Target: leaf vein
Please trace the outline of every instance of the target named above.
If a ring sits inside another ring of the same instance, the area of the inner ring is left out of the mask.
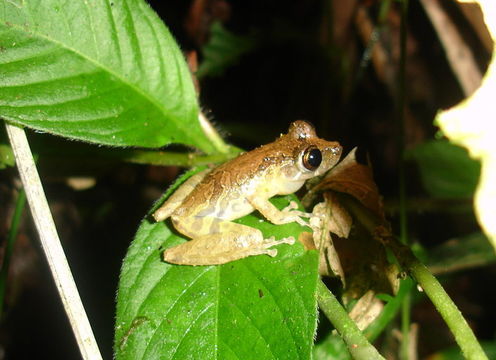
[[[119,32],[116,25],[114,16],[112,11],[112,7],[109,2],[113,0],[108,0],[104,2],[107,7],[107,11],[109,24],[113,30],[113,34],[115,34],[115,39],[112,39],[112,44],[115,46],[117,54],[117,58],[119,59],[119,65],[122,67],[123,60],[122,55],[122,51],[120,41]]]
[[[147,261],[153,261],[152,256],[154,256],[154,251],[151,251],[149,256],[143,261],[143,265],[139,269],[139,270],[132,280],[128,280],[133,284],[128,287],[130,293],[137,293],[142,286],[143,282],[139,281],[146,269]],[[160,228],[155,226],[149,232],[144,239],[144,243],[148,239],[153,236],[152,234],[156,232],[160,232]],[[125,313],[129,313],[129,305],[135,303],[128,302],[125,309]],[[167,275],[167,274],[172,267],[168,267],[166,273],[162,274],[160,279],[157,282],[160,282],[161,277],[162,278]],[[127,258],[126,258],[124,263],[135,263]],[[143,299],[147,297],[156,285],[155,284],[152,288]],[[138,256],[141,255],[138,250],[134,256]],[[132,317],[133,317],[137,314],[133,314]],[[145,301],[142,299],[141,303]],[[140,308],[136,311],[139,312]]]
[[[277,297],[271,292],[270,287],[265,284],[260,276],[249,266],[245,264],[244,265],[245,267],[253,276],[256,279],[262,284],[264,285],[264,287],[273,300],[273,301],[282,317],[283,318],[285,317],[285,313],[284,313],[283,309],[277,300]],[[296,353],[298,353],[298,346],[295,338],[293,333],[286,323],[284,322],[283,322],[291,337]],[[303,300],[301,294],[297,291],[298,294],[301,300]],[[294,281],[292,281],[293,283],[294,285]]]
[[[182,291],[170,305],[167,310],[163,315],[161,321],[156,328],[146,346],[144,354],[146,355],[150,346],[153,342],[153,338],[157,335],[158,331],[164,322],[167,321],[167,315],[175,308],[179,301],[199,280],[213,268],[208,266],[204,271],[194,278]],[[162,277],[156,283],[150,290],[144,298],[142,305],[138,310],[138,314],[142,310],[143,304],[146,303],[146,300],[157,286],[163,281],[164,277]],[[181,338],[181,340],[175,348],[173,353],[177,352],[178,345],[184,340],[185,334]],[[204,309],[199,316],[194,319],[193,324],[197,321],[196,320],[207,310]],[[190,329],[191,325],[187,328]],[[144,358],[148,358],[145,355]],[[210,307],[206,307],[207,309]]]
[[[133,17],[133,11],[130,9],[128,1],[123,1],[123,10],[127,12],[127,15],[129,19],[128,25],[130,26],[129,37],[130,42],[135,54],[137,54],[136,59],[138,63],[138,68],[145,69],[143,65],[143,55],[140,42],[138,37],[138,33],[136,27],[135,20]]]
[[[227,301],[239,311],[248,321],[257,332],[260,336],[260,339],[262,339],[266,346],[272,356],[272,358],[277,359],[274,354],[269,342],[259,328],[254,322],[252,318],[245,313],[236,303],[227,297],[225,297],[226,301]]]

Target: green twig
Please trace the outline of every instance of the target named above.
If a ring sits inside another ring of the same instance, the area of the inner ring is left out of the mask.
[[[115,157],[128,162],[142,164],[169,166],[192,167],[220,163],[224,162],[234,157],[240,153],[240,150],[233,147],[228,147],[230,152],[224,153],[220,153],[209,155],[203,155],[196,153],[184,153],[165,151],[157,151],[135,150],[121,151],[115,154]],[[104,153],[102,156],[106,156]],[[112,155],[108,157],[114,157]]]
[[[402,280],[398,293],[388,301],[378,318],[373,321],[364,331],[364,335],[369,339],[369,341],[373,342],[391,322],[397,315],[399,311],[402,307],[403,302],[413,288],[415,284],[413,280],[409,278],[405,278],[407,279]]]
[[[21,189],[18,195],[14,212],[11,222],[11,225],[7,237],[5,250],[4,255],[3,263],[0,272],[0,317],[3,313],[3,309],[4,305],[5,295],[6,286],[10,263],[11,258],[15,241],[17,235],[21,217],[25,206],[26,201],[26,197],[25,193],[23,189]]]
[[[408,6],[408,0],[401,0],[401,18],[400,41],[400,62],[398,78],[398,101],[397,106],[398,114],[397,118],[398,126],[398,147],[400,156],[399,161],[399,169],[398,173],[399,189],[400,215],[400,241],[405,244],[407,243],[407,215],[406,196],[405,157],[405,116],[406,94],[406,31],[406,22]]]
[[[402,303],[401,310],[401,331],[402,337],[401,335],[400,358],[402,360],[407,360],[414,357],[410,357],[410,344],[411,310],[412,296],[411,292],[406,294]]]
[[[370,36],[370,38],[363,53],[358,67],[358,71],[355,80],[356,84],[363,79],[363,75],[369,64],[372,57],[375,46],[379,42],[381,33],[382,32],[388,18],[387,17],[391,6],[392,0],[386,0],[381,2],[379,12],[377,19],[377,23],[374,27]]]
[[[346,344],[350,353],[354,359],[363,360],[375,360],[384,359],[358,328],[355,323],[350,317],[335,297],[323,283],[319,280],[317,288],[317,297],[320,308],[328,318],[337,330]]]
[[[358,221],[374,236],[380,236],[385,245],[389,247],[404,270],[415,279],[430,299],[448,326],[466,359],[473,360],[489,360],[477,340],[474,334],[461,313],[437,280],[429,271],[426,266],[419,261],[408,246],[402,244],[389,234],[381,234],[378,230],[384,224],[354,199],[348,196],[340,196],[341,203],[348,209],[353,216]],[[382,230],[386,230],[383,226]]]
[[[407,31],[408,0],[401,0],[400,5],[401,22],[400,25],[400,56],[399,73],[397,78],[398,84],[398,100],[397,104],[398,110],[398,117],[397,117],[399,136],[398,137],[398,147],[400,155],[398,176],[399,186],[400,218],[400,241],[404,244],[408,244],[408,233],[406,196],[405,157],[405,117],[406,95],[406,53]],[[403,360],[408,360],[410,357],[409,349],[411,300],[411,293],[406,295],[402,304],[401,317],[401,331],[402,333],[400,351],[400,358]]]
[[[473,332],[459,310],[438,281],[429,271],[426,266],[417,259],[410,248],[398,243],[393,242],[392,247],[393,251],[405,270],[412,276],[423,289],[447,324],[454,336],[456,341],[460,347],[465,358],[472,360],[488,360],[488,359],[477,340]]]
[[[42,139],[34,144],[33,149],[45,158],[57,159],[70,159],[71,162],[80,161],[102,162],[115,161],[149,165],[191,167],[221,163],[226,161],[238,155],[242,151],[234,146],[228,146],[229,152],[206,155],[196,152],[181,152],[165,150],[125,149],[98,147],[85,144],[75,143],[64,143],[62,142],[53,144]]]

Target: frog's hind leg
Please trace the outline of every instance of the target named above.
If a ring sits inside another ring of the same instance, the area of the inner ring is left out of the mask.
[[[277,255],[277,250],[270,247],[280,244],[293,244],[295,241],[293,237],[276,240],[272,237],[265,240],[260,230],[247,226],[226,221],[216,219],[215,227],[219,232],[199,234],[192,236],[193,239],[187,242],[164,251],[163,257],[166,262],[185,265],[212,265],[221,264],[251,256],[265,254],[273,257]],[[181,232],[181,224],[174,223],[175,227]],[[191,231],[186,231],[188,236],[191,236]]]
[[[191,192],[205,177],[212,169],[206,169],[192,176],[182,184],[179,187],[153,214],[153,216],[157,222],[162,221],[168,218],[173,212],[183,201]]]

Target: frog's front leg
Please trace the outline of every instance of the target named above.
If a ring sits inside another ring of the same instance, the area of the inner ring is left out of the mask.
[[[221,264],[251,256],[265,254],[272,256],[277,255],[277,249],[269,249],[276,245],[284,243],[289,244],[293,244],[295,240],[291,237],[277,241],[272,237],[265,240],[261,231],[251,227],[223,220],[213,217],[195,217],[195,216],[183,218],[172,216],[172,221],[176,230],[193,239],[180,245],[171,248],[164,251],[163,258],[166,262],[185,265],[214,265]]]
[[[308,226],[308,223],[301,218],[305,217],[309,218],[313,215],[301,211],[295,210],[297,206],[296,202],[293,201],[285,208],[282,211],[278,209],[268,200],[261,197],[251,196],[253,197],[248,197],[248,200],[253,207],[257,210],[268,220],[272,223],[276,225],[284,224],[288,223],[295,222],[303,226]]]

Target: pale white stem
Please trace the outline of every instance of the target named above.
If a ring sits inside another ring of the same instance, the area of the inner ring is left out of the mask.
[[[214,146],[218,152],[223,153],[229,153],[229,148],[224,141],[215,128],[210,122],[204,114],[201,111],[199,114],[199,123],[207,137],[209,138]]]
[[[464,94],[467,96],[471,95],[481,84],[482,80],[482,74],[479,69],[476,61],[472,52],[454,23],[447,15],[439,0],[420,0],[420,3],[423,7],[433,26],[436,31],[440,41],[446,52],[447,59],[451,67],[459,82]]]
[[[47,260],[58,291],[78,344],[83,359],[92,360],[102,359],[95,339],[66,258],[56,230],[48,204],[24,130],[20,128],[6,123],[7,131],[30,208],[41,242]]]

